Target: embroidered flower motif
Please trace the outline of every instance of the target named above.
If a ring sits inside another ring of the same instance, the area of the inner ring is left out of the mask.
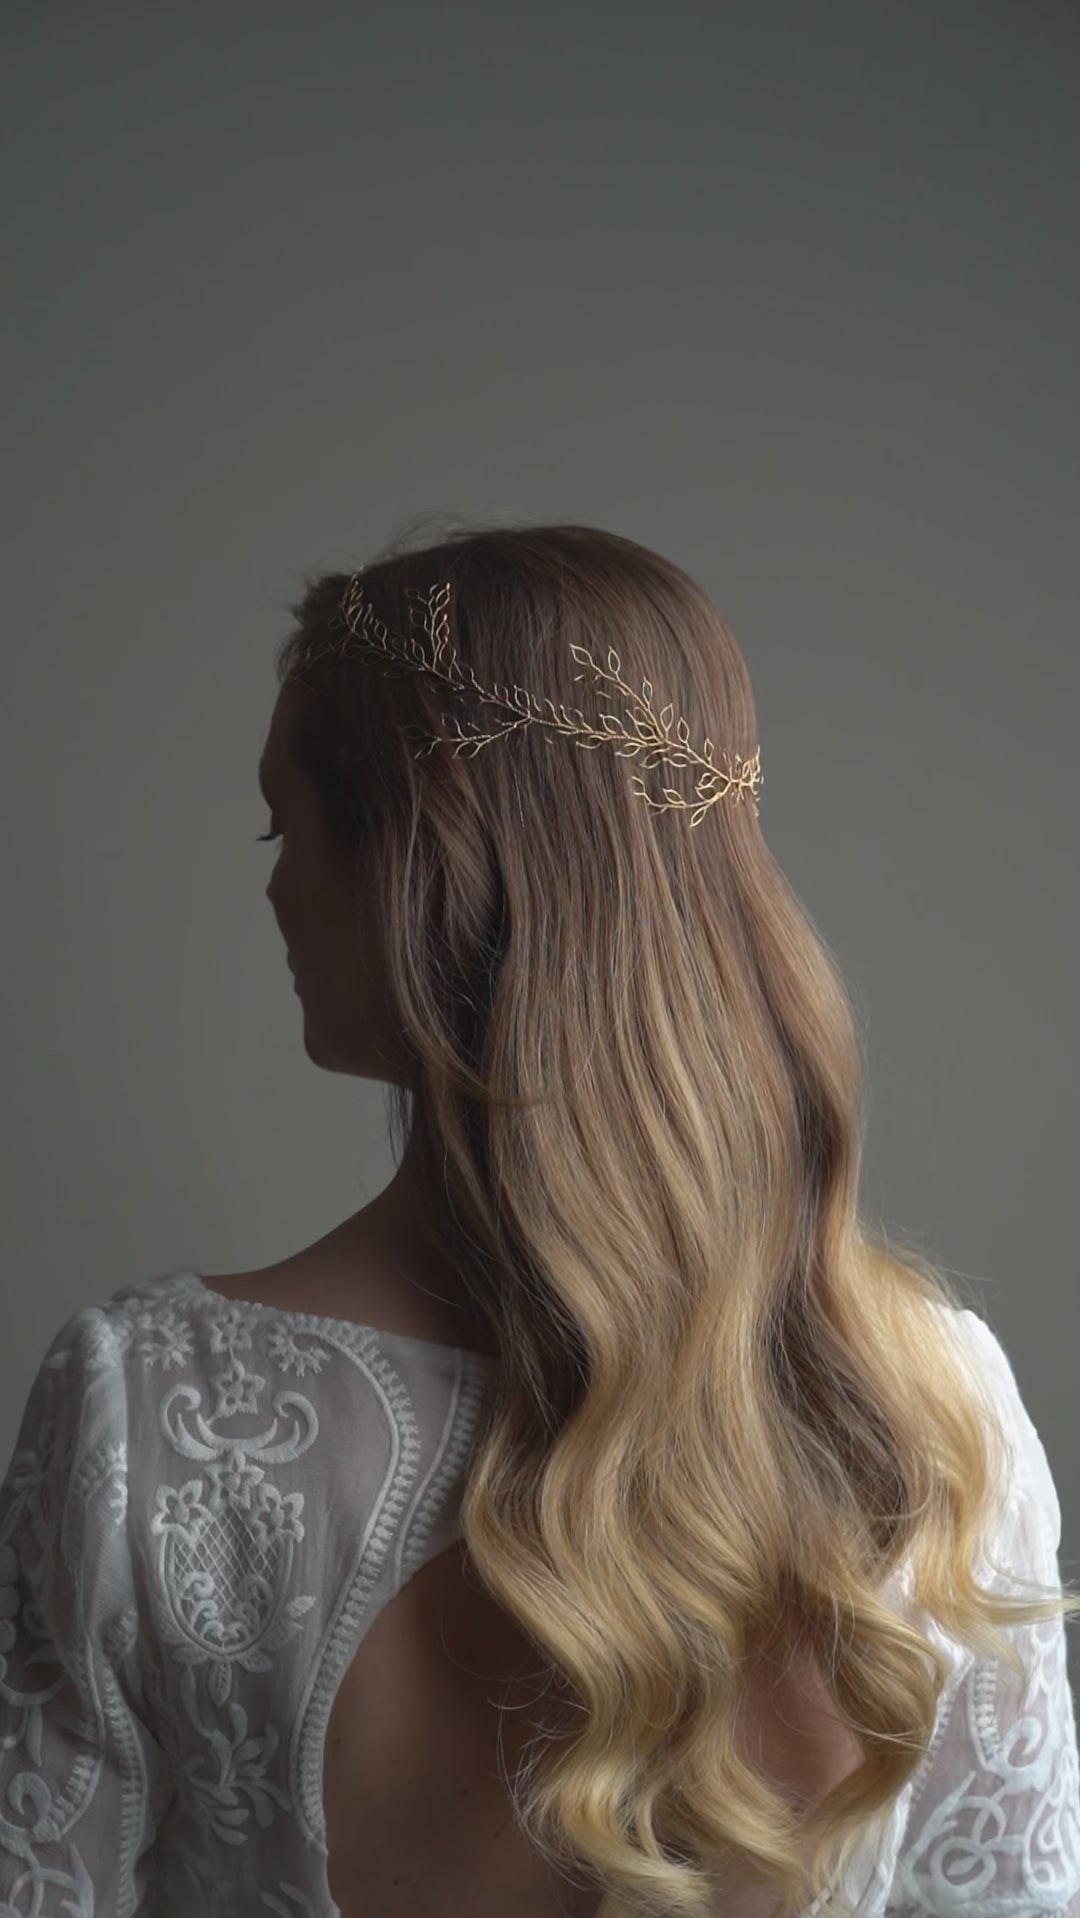
[[[241,1360],[233,1355],[228,1366],[220,1372],[211,1376],[210,1382],[215,1389],[216,1396],[213,1413],[214,1418],[229,1418],[241,1413],[254,1413],[258,1411],[258,1395],[267,1383],[263,1377],[247,1372]]]
[[[0,1827],[28,1834],[13,1891],[0,1871],[0,1918],[25,1918],[58,1902],[87,1918],[102,1895],[98,1872],[86,1872],[75,1840],[97,1820],[116,1873],[118,1911],[138,1904],[139,1841],[161,1827],[160,1886],[170,1909],[234,1918],[253,1903],[270,1918],[315,1918],[325,1902],[320,1874],[309,1888],[296,1846],[310,1752],[301,1737],[310,1686],[322,1684],[338,1593],[296,1595],[299,1540],[318,1561],[321,1535],[338,1513],[298,1465],[327,1432],[326,1385],[296,1382],[311,1373],[336,1372],[333,1327],[233,1302],[199,1306],[182,1275],[153,1283],[81,1321],[46,1374],[36,1430],[25,1439],[0,1496],[0,1675]],[[97,1765],[91,1739],[119,1741],[132,1710],[140,1709],[161,1746],[161,1764],[123,1766]],[[130,1541],[126,1535],[128,1490],[136,1508]],[[78,1727],[80,1750],[71,1754],[71,1727]],[[211,1349],[224,1362],[211,1379]],[[96,1388],[82,1414],[88,1376]]]
[[[152,1532],[159,1535],[174,1531],[189,1543],[194,1543],[201,1533],[210,1517],[210,1512],[202,1501],[203,1485],[201,1479],[192,1479],[179,1488],[164,1485],[157,1487],[155,1503],[156,1508],[150,1520]]]
[[[174,1309],[148,1307],[136,1315],[137,1349],[146,1364],[152,1366],[159,1364],[166,1370],[183,1363],[193,1355],[194,1343],[191,1329]]]
[[[239,1303],[234,1302],[223,1311],[216,1314],[210,1322],[210,1349],[215,1354],[227,1353],[231,1356],[238,1351],[252,1349],[252,1334],[256,1321],[253,1315]]]
[[[209,1511],[217,1515],[226,1505],[250,1511],[256,1488],[266,1476],[263,1469],[255,1465],[240,1447],[231,1447],[225,1461],[218,1461],[206,1467],[206,1477],[211,1483],[206,1502]]]
[[[283,1494],[272,1484],[259,1485],[249,1520],[250,1530],[257,1545],[264,1547],[272,1540],[294,1539],[298,1541],[304,1537],[304,1527],[298,1516],[303,1507],[303,1493]]]
[[[319,1345],[300,1346],[290,1326],[280,1321],[274,1324],[267,1338],[267,1347],[270,1355],[281,1370],[294,1373],[303,1378],[309,1372],[319,1373],[330,1355]]]
[[[233,1845],[244,1844],[248,1835],[247,1827],[253,1810],[257,1824],[265,1829],[273,1822],[275,1804],[285,1810],[291,1809],[288,1793],[267,1775],[279,1741],[278,1731],[270,1723],[261,1735],[249,1736],[247,1712],[239,1702],[231,1701],[227,1711],[232,1724],[232,1736],[215,1729],[208,1734],[208,1741],[216,1766],[216,1776],[209,1775],[206,1755],[200,1753],[190,1758],[184,1770],[193,1795],[196,1815],[220,1840]]]

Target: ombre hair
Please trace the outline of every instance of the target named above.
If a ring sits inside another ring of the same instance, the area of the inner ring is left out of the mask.
[[[392,1133],[418,1156],[440,1236],[499,1355],[461,1506],[462,1535],[476,1575],[537,1648],[548,1705],[512,1790],[519,1824],[558,1867],[604,1889],[603,1911],[712,1918],[728,1885],[766,1886],[786,1918],[842,1875],[868,1821],[896,1797],[928,1750],[948,1669],[940,1649],[906,1616],[905,1593],[954,1639],[1025,1674],[1008,1627],[1080,1610],[1067,1588],[1007,1597],[975,1576],[1007,1473],[1006,1439],[991,1408],[974,1390],[948,1328],[969,1301],[943,1272],[860,1217],[861,1039],[835,956],[771,856],[753,805],[715,804],[692,831],[683,811],[655,812],[629,790],[636,761],[524,728],[471,754],[444,743],[418,758],[405,730],[444,731],[445,696],[429,677],[331,653],[305,666],[311,640],[329,636],[350,574],[310,576],[277,659],[278,678],[304,684],[290,750],[319,790],[330,834],[376,896],[389,996],[409,1081],[389,1088]],[[759,738],[747,666],[710,596],[677,565],[627,538],[580,524],[447,526],[432,540],[406,533],[365,565],[365,596],[379,620],[408,632],[407,590],[452,581],[453,643],[482,686],[512,685],[592,713],[601,695],[574,681],[573,644],[618,652],[626,681],[645,679],[723,753],[753,755]],[[789,1792],[750,1755],[740,1733],[753,1678],[810,1669],[862,1755],[852,1771],[817,1800]]]

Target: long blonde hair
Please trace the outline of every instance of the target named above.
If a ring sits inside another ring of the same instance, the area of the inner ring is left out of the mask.
[[[953,1638],[1023,1670],[1004,1627],[1080,1610],[1075,1595],[1002,1596],[974,1577],[1007,1468],[1003,1434],[965,1376],[945,1328],[962,1293],[922,1256],[859,1218],[862,1060],[857,1025],[833,954],[771,856],[752,804],[715,803],[692,831],[683,812],[656,813],[628,788],[635,761],[523,728],[473,754],[443,744],[419,758],[405,731],[439,732],[446,701],[429,677],[334,654],[305,667],[305,647],[329,629],[349,574],[309,577],[276,669],[308,690],[290,748],[321,791],[329,830],[377,896],[390,997],[410,1082],[391,1087],[392,1128],[420,1156],[441,1234],[500,1359],[466,1483],[461,1526],[475,1573],[540,1651],[548,1700],[570,1708],[559,1724],[541,1722],[514,1789],[520,1824],[559,1867],[607,1893],[602,1909],[706,1918],[732,1881],[773,1888],[786,1917],[842,1874],[868,1819],[897,1795],[928,1748],[947,1665],[885,1589],[907,1567],[912,1595]],[[365,597],[391,629],[409,631],[406,589],[453,581],[453,644],[483,687],[516,685],[594,715],[605,698],[574,682],[573,643],[602,660],[614,645],[627,682],[648,678],[701,741],[749,757],[759,739],[742,653],[712,600],[680,567],[626,538],[581,524],[449,526],[436,539],[401,538],[365,567]],[[744,1753],[738,1730],[750,1672],[777,1646],[812,1663],[864,1758],[820,1803],[797,1804]]]

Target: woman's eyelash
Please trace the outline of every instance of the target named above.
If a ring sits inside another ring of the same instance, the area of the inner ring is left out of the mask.
[[[281,836],[280,830],[276,832],[270,831],[256,836],[256,842],[275,840]]]

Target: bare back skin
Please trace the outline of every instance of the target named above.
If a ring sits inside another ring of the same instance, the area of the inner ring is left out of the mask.
[[[601,1892],[578,1890],[554,1871],[516,1829],[509,1787],[530,1735],[526,1717],[552,1719],[551,1705],[538,1706],[540,1654],[519,1628],[480,1586],[461,1540],[422,1567],[376,1617],[344,1675],[329,1715],[322,1783],[330,1890],[344,1918],[447,1918],[448,1911],[480,1918],[598,1918]],[[366,1258],[363,1231],[355,1218],[311,1246],[274,1266],[223,1275],[201,1274],[207,1286],[226,1297],[339,1318],[434,1342],[492,1352],[486,1332],[453,1297],[448,1274],[426,1265],[422,1285],[405,1285],[383,1242],[373,1231]]]
[[[323,1785],[330,1890],[344,1918],[447,1918],[448,1911],[474,1918],[621,1918],[621,1909],[594,1888],[577,1889],[543,1859],[517,1829],[507,1780],[514,1777],[538,1721],[558,1723],[556,1701],[538,1698],[541,1655],[519,1626],[483,1589],[461,1540],[426,1564],[378,1615],[344,1675],[330,1713],[324,1758]],[[406,1283],[386,1241],[358,1214],[312,1245],[271,1267],[202,1278],[225,1297],[348,1320],[435,1342],[493,1352],[488,1334],[454,1297],[452,1274],[425,1264],[422,1283]],[[746,1713],[748,1744],[777,1782],[814,1801],[855,1767],[860,1755],[854,1739],[836,1719],[824,1689],[811,1678],[794,1676]],[[725,1896],[723,1918],[773,1918],[775,1893],[749,1888]]]

